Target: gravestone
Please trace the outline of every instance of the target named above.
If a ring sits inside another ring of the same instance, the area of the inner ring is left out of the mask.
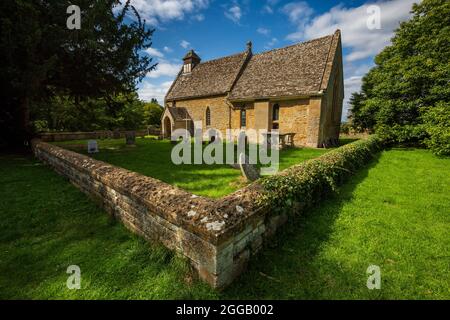
[[[97,153],[99,152],[98,147],[97,141],[95,140],[88,140],[88,153]]]
[[[126,141],[126,145],[133,146],[135,145],[135,131],[126,131],[125,134]]]
[[[241,153],[239,156],[239,165],[242,175],[249,181],[254,181],[260,178],[260,174],[259,170],[255,164],[251,164],[249,163],[249,159],[245,153]]]

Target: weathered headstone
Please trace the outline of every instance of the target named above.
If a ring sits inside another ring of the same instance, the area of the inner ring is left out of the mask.
[[[136,134],[135,136],[135,131],[127,131],[125,132],[126,144],[129,145],[135,145],[135,140]]]
[[[99,152],[98,147],[97,141],[95,140],[88,140],[88,153],[95,153]]]
[[[259,170],[255,164],[251,164],[249,163],[249,159],[245,153],[241,153],[239,156],[239,160],[238,160],[241,172],[244,177],[249,181],[254,181],[260,178],[260,174]]]

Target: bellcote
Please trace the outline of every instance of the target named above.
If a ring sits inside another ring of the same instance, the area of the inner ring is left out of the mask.
[[[196,54],[194,50],[190,50],[184,57],[183,59],[184,63],[183,68],[183,73],[190,73],[195,66],[199,64],[201,60],[199,56]]]

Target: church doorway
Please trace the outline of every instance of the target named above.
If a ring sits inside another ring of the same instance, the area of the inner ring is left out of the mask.
[[[165,117],[163,122],[164,124],[164,138],[166,138],[170,139],[172,131],[172,126],[171,121],[169,117]]]

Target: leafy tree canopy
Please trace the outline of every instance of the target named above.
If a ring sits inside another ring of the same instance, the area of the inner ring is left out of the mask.
[[[83,131],[106,130],[122,129],[123,130],[133,130],[145,127],[144,114],[144,103],[139,100],[136,92],[118,94],[114,96],[107,96],[103,98],[89,98],[83,97],[77,100],[69,96],[56,96],[40,104],[33,105],[32,110],[32,120],[35,132],[48,131]]]
[[[144,122],[148,125],[160,125],[163,111],[163,108],[154,97],[149,103],[145,103],[144,106]]]
[[[16,143],[30,136],[30,123],[29,118],[30,106],[57,96],[66,97],[74,97],[77,104],[80,98],[112,97],[122,93],[126,94],[135,90],[136,83],[155,67],[151,58],[140,54],[141,50],[150,47],[153,30],[147,28],[137,12],[128,1],[122,3],[116,0],[104,0],[100,1],[80,0],[76,3],[81,9],[81,30],[69,30],[66,25],[66,21],[69,16],[66,12],[67,8],[73,2],[68,0],[43,0],[39,1],[1,0],[0,5],[0,70],[3,90],[0,97],[3,105],[0,114],[1,137],[17,138]],[[126,18],[132,14],[133,19]]]
[[[445,0],[425,0],[418,4],[414,4],[412,10],[412,18],[408,21],[401,23],[392,40],[392,44],[375,57],[375,67],[369,71],[363,80],[361,93],[353,93],[351,100],[350,118],[355,129],[360,130],[374,130],[381,135],[395,142],[406,143],[413,142],[420,143],[429,141],[430,132],[427,128],[430,121],[429,113],[444,119],[450,105],[450,2]],[[447,125],[441,135],[448,137],[449,128]],[[438,140],[450,146],[450,140],[444,138]],[[437,106],[441,107],[435,110]]]

